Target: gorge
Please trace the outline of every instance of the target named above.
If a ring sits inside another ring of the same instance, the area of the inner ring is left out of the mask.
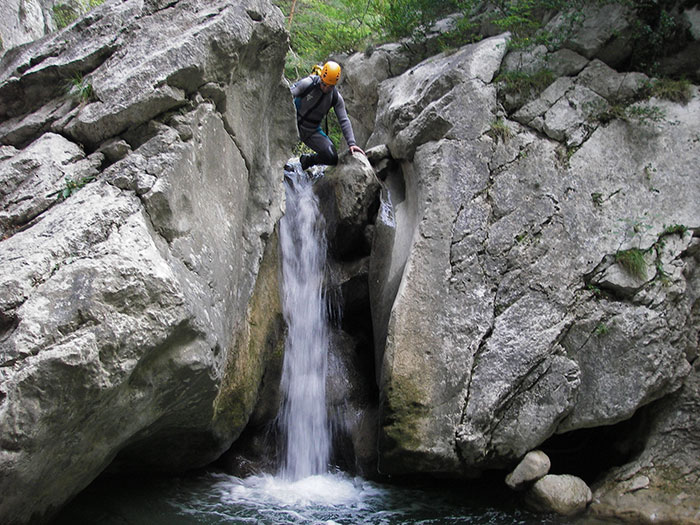
[[[511,35],[484,27],[484,40],[433,54],[397,43],[338,58],[344,69],[341,89],[366,159],[348,154],[314,186],[323,213],[328,249],[327,294],[340,300],[342,315],[330,329],[326,395],[334,445],[330,463],[371,479],[481,480],[507,476],[531,450],[544,450],[552,460],[551,475],[575,474],[589,483],[593,496],[585,514],[633,522],[700,523],[700,384],[698,380],[700,219],[698,63],[682,62],[691,83],[688,101],[641,96],[652,78],[624,68],[630,14],[620,4],[587,10],[583,29],[558,48],[510,49]],[[182,473],[218,462],[237,475],[277,471],[276,439],[267,432],[278,415],[287,325],[281,295],[280,222],[287,206],[282,172],[297,139],[293,106],[282,73],[289,40],[281,12],[267,1],[111,0],[61,30],[4,51],[0,65],[0,485],[2,523],[46,523],[101,474]],[[547,87],[523,93],[508,93],[505,72],[534,73],[546,67],[554,75]],[[697,8],[680,3],[691,34],[698,35]],[[631,101],[620,113],[619,99]]]

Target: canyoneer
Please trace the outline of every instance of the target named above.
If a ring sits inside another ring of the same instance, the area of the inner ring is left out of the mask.
[[[297,113],[297,125],[300,137],[303,143],[313,150],[315,154],[302,154],[299,159],[303,170],[318,164],[335,165],[339,162],[336,147],[321,127],[321,122],[332,107],[338,119],[342,132],[351,154],[357,153],[366,154],[356,144],[352,126],[347,114],[344,101],[336,86],[340,78],[341,68],[339,64],[333,61],[328,61],[322,66],[315,66],[312,74],[296,82],[291,88]]]

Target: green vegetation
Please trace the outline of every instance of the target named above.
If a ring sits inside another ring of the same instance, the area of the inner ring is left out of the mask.
[[[413,44],[424,42],[432,24],[450,14],[458,15],[454,28],[438,39],[436,51],[459,46],[480,39],[474,16],[479,15],[482,22],[492,24],[512,34],[511,47],[523,48],[536,43],[554,44],[564,38],[543,32],[542,18],[544,13],[566,8],[572,10],[565,18],[571,25],[579,21],[581,11],[586,4],[585,0],[500,0],[492,4],[491,9],[483,14],[483,2],[477,0],[274,0],[287,18],[287,27],[291,35],[290,50],[284,74],[291,80],[307,74],[313,64],[326,60],[330,55],[365,50],[370,53],[373,45],[403,39],[408,48]],[[540,83],[543,79],[538,77],[535,82]]]
[[[657,106],[646,104],[620,102],[611,104],[603,101],[595,103],[589,104],[587,108],[589,116],[589,120],[596,121],[605,124],[617,119],[624,120],[628,122],[634,122],[645,125],[661,122],[666,118],[666,114],[664,110]]]
[[[676,80],[665,78],[660,78],[650,83],[647,91],[648,95],[678,103],[686,104],[692,99],[692,93],[691,84],[687,79]]]
[[[77,73],[69,80],[67,89],[69,94],[77,98],[78,101],[82,103],[86,103],[92,100],[94,96],[93,88],[91,82],[84,77],[81,73]]]
[[[494,140],[499,141],[506,142],[513,134],[513,132],[503,119],[499,117],[492,123],[490,129],[488,133]]]
[[[285,67],[285,73],[288,79],[297,79],[309,73],[313,65],[324,61],[334,53],[357,51],[382,40],[386,37],[384,14],[390,2],[385,0],[277,0],[273,2],[282,10],[287,19],[287,25],[291,38],[291,51],[288,55]]]
[[[47,195],[47,198],[57,196],[59,200],[65,200],[89,183],[95,180],[96,176],[88,176],[80,177],[76,179],[66,176],[65,179],[65,187]]]
[[[76,20],[79,16],[104,3],[104,0],[76,0],[70,3],[57,3],[52,8],[53,18],[57,29],[62,29],[66,27]]]
[[[676,2],[672,0],[617,0],[632,6],[638,18],[634,23],[633,30],[632,52],[628,69],[645,72],[650,75],[656,75],[659,59],[669,55],[683,48],[687,42],[684,26],[680,16],[673,13]]]
[[[594,331],[594,335],[599,336],[603,336],[609,333],[610,329],[604,322],[600,322],[596,327]]]
[[[287,18],[287,26],[291,36],[291,48],[286,67],[287,78],[295,79],[305,75],[313,64],[324,61],[332,54],[366,50],[370,53],[373,45],[403,39],[407,46],[425,41],[431,25],[447,15],[458,14],[454,29],[438,38],[436,51],[459,46],[479,39],[478,27],[487,24],[511,33],[510,49],[520,49],[542,44],[553,50],[559,47],[582,22],[584,10],[592,4],[621,4],[629,7],[637,17],[632,30],[632,53],[626,68],[654,75],[658,67],[658,60],[686,46],[687,39],[680,16],[674,10],[675,0],[498,0],[487,3],[477,0],[274,0]],[[682,85],[669,87],[663,84],[657,88],[664,92],[669,88],[675,97],[678,92],[688,93]],[[543,23],[557,11],[561,13],[558,24],[549,28]],[[100,2],[100,0],[81,0],[86,7]],[[65,4],[58,4],[53,10],[60,11]],[[536,84],[546,80],[546,76],[536,79]]]
[[[539,94],[551,84],[555,79],[554,74],[548,70],[544,69],[533,73],[527,73],[520,71],[509,71],[499,74],[495,80],[499,85],[500,91],[506,94],[510,94],[520,96],[531,96]]]
[[[629,274],[634,277],[642,280],[647,278],[647,264],[644,258],[644,252],[636,247],[631,249],[618,251],[615,256],[616,262]]]
[[[590,291],[594,296],[598,298],[602,296],[602,290],[597,286],[590,283],[586,285],[586,287],[588,291]]]
[[[662,233],[662,236],[667,235],[679,234],[682,238],[688,231],[688,227],[684,225],[676,224],[672,224],[674,225],[667,226]]]

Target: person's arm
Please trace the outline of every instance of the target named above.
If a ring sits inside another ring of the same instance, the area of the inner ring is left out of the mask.
[[[309,76],[302,79],[290,88],[293,97],[297,97],[299,96],[310,87],[313,82],[313,77]]]
[[[337,100],[334,109],[337,117],[344,137],[351,153],[357,152],[365,155],[364,151],[356,145],[354,134],[351,123],[348,117],[344,102],[342,97],[339,92],[337,95]]]

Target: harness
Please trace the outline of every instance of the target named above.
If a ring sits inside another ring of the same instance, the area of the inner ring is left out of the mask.
[[[300,132],[303,123],[309,119],[309,115],[317,108],[324,99],[327,94],[321,91],[321,95],[313,106],[302,115],[297,112],[297,125]],[[316,76],[313,79],[312,84],[305,89],[299,96],[295,98],[295,103],[298,99],[297,109],[301,106],[301,102],[313,89],[319,85],[320,81],[320,77]],[[337,89],[334,88],[331,93],[332,96],[331,107],[335,106],[337,102],[337,95],[338,97]],[[327,120],[327,114],[325,115],[326,123],[326,134],[328,129]],[[320,126],[321,122],[319,120],[318,125]]]

